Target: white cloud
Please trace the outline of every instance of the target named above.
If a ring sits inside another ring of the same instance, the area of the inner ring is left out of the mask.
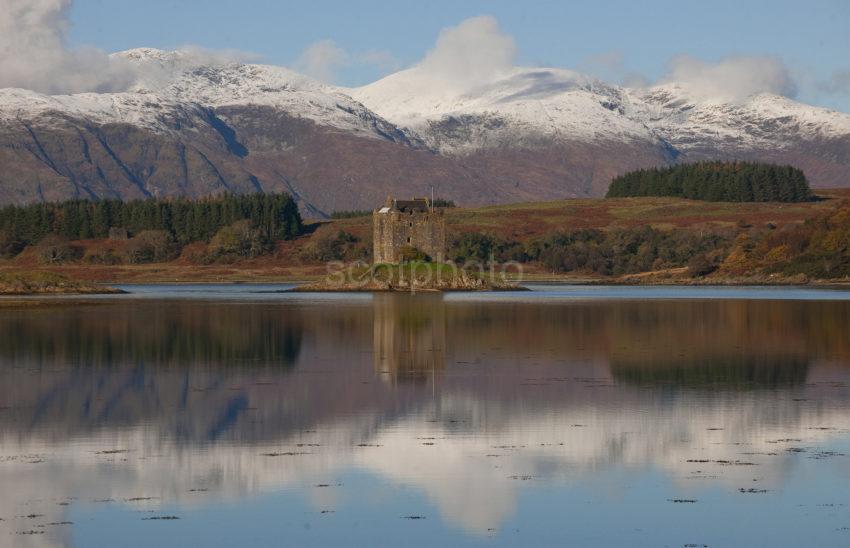
[[[154,57],[111,56],[102,50],[90,47],[72,49],[67,46],[66,36],[69,25],[68,12],[73,0],[0,0],[0,87],[18,87],[49,94],[59,94],[89,92],[114,92],[126,90],[137,83],[154,84],[166,82],[181,72],[196,66],[225,64],[248,61],[255,58],[248,54],[229,50],[210,50],[194,46],[182,47],[165,62]]]
[[[680,55],[670,60],[668,73],[660,83],[679,83],[694,95],[701,98],[736,102],[741,101],[752,95],[765,92],[794,98],[797,93],[797,84],[785,64],[777,58],[769,56],[741,56],[729,57],[714,63],[708,62],[686,55]]]
[[[443,29],[438,36],[435,46],[417,66],[421,73],[441,81],[447,86],[462,90],[489,83],[510,70],[514,65],[516,46],[513,38],[501,30],[496,19],[491,16],[478,16],[466,20],[454,27]]]
[[[484,86],[508,74],[514,68],[517,49],[514,39],[500,28],[497,20],[491,16],[479,16],[465,20],[456,26],[442,29],[435,45],[415,67],[424,81],[451,92],[462,93],[479,86]],[[678,55],[669,62],[668,72],[658,83],[677,82],[698,98],[737,102],[757,93],[766,92],[792,97],[797,96],[797,83],[788,69],[778,58],[766,56],[733,56],[711,63],[686,55]],[[605,81],[631,87],[644,87],[652,83],[645,76],[627,68],[623,52],[615,50],[589,56],[579,63],[578,70]]]
[[[328,82],[333,82],[337,71],[350,63],[350,55],[344,50],[336,45],[332,40],[327,39],[313,43],[303,51],[295,63],[296,70],[321,81]]]
[[[383,50],[369,50],[358,53],[351,53],[338,46],[333,40],[325,39],[309,45],[299,56],[293,65],[296,70],[318,80],[329,83],[335,83],[340,71],[353,67],[375,67],[381,74],[398,69],[398,62],[390,52]]]
[[[104,51],[93,48],[68,49],[66,45],[66,34],[68,26],[67,13],[72,0],[0,0],[0,87],[21,87],[47,93],[69,93],[85,91],[113,91],[125,88],[133,81],[132,69],[122,60],[111,59]]]

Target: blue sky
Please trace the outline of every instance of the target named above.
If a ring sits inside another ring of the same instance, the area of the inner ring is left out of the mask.
[[[416,63],[433,45],[440,30],[477,15],[488,14],[496,18],[503,31],[516,39],[518,64],[575,68],[613,81],[635,73],[652,82],[664,75],[670,58],[683,53],[709,62],[736,55],[771,55],[781,59],[799,82],[799,99],[850,112],[850,0],[787,0],[639,1],[611,0],[603,2],[527,1],[348,1],[320,0],[291,2],[267,0],[75,0],[71,9],[70,41],[73,46],[92,45],[111,52],[140,46],[171,48],[190,44],[216,49],[224,48],[255,53],[265,62],[293,66],[306,48],[319,41],[330,39],[349,61],[336,67],[332,79],[343,85],[365,84],[392,70]]]

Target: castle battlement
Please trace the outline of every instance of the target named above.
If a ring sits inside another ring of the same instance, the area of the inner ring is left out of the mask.
[[[427,198],[415,198],[411,200],[398,200],[388,197],[385,206],[373,212],[373,255],[375,263],[399,263],[402,249],[406,247],[412,247],[426,254],[435,262],[445,262],[446,242],[445,219],[443,209],[433,207]]]

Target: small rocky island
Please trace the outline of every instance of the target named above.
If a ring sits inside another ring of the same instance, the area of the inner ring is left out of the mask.
[[[502,273],[488,270],[485,265],[459,267],[446,262],[446,228],[443,208],[434,207],[429,199],[396,200],[389,196],[384,206],[373,212],[373,254],[374,262],[372,266],[360,265],[341,268],[320,281],[298,287],[295,291],[508,291],[524,289],[506,280]]]

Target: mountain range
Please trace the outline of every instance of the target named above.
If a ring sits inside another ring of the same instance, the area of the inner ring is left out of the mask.
[[[284,191],[293,194],[307,217],[322,217],[339,210],[371,209],[390,193],[402,196],[431,194],[468,205],[603,195],[612,176],[637,168],[704,159],[742,159],[789,163],[803,169],[814,187],[850,186],[850,115],[803,104],[766,92],[735,101],[701,96],[683,84],[669,83],[647,88],[618,87],[566,69],[512,68],[492,77],[487,83],[463,88],[441,81],[417,65],[356,89],[326,85],[282,67],[234,62],[198,64],[182,53],[139,48],[112,55],[138,68],[138,81],[125,92],[48,95],[15,88],[0,89],[0,203],[24,203],[42,200],[198,196],[221,192]]]

